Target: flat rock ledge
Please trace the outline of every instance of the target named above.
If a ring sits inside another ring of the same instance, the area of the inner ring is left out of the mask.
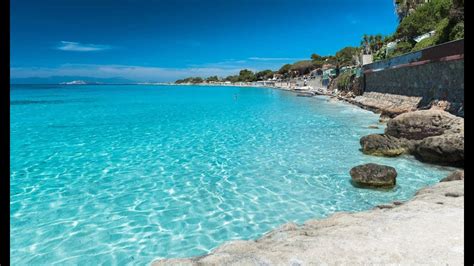
[[[417,110],[417,108],[422,99],[422,97],[405,96],[401,95],[384,93],[372,92],[364,92],[363,95],[352,98],[346,98],[345,100],[362,108],[370,110],[375,112],[380,113],[389,117],[395,117],[395,116],[403,113]]]
[[[208,255],[190,258],[157,260],[151,265],[263,265],[356,265],[367,264],[384,265],[388,264],[419,265],[464,265],[464,180],[439,183],[433,186],[420,190],[412,200],[403,203],[397,202],[386,204],[368,211],[355,213],[337,213],[325,219],[311,220],[300,226],[290,223],[268,233],[256,241],[232,241],[217,248]]]
[[[440,182],[448,182],[458,180],[463,180],[464,178],[464,170],[456,170],[451,174],[441,180]]]

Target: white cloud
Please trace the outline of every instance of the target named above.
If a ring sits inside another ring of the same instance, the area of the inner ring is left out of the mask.
[[[205,77],[213,75],[224,76],[237,74],[241,68],[198,67],[178,68],[147,67],[141,66],[115,65],[93,65],[71,64],[67,64],[56,67],[15,67],[11,68],[11,78],[25,78],[38,77],[43,78],[55,76],[81,76],[95,78],[112,78],[119,77],[136,81],[157,81],[161,82],[168,81],[173,81],[177,79],[192,76],[198,76]]]
[[[76,42],[65,41],[61,41],[59,45],[56,48],[60,50],[67,51],[87,52],[94,51],[100,51],[110,49],[111,47],[107,45],[88,44],[84,44]]]
[[[80,76],[94,78],[114,78],[118,77],[140,82],[151,81],[165,82],[191,76],[198,76],[205,77],[215,75],[222,77],[238,74],[240,70],[245,69],[256,71],[267,69],[278,70],[284,63],[292,63],[299,58],[267,58],[253,57],[246,60],[229,59],[224,61],[211,63],[190,65],[179,68],[172,68],[148,66],[124,65],[77,64],[68,64],[52,67],[11,67],[11,78],[29,78],[33,77],[44,78],[55,76]]]

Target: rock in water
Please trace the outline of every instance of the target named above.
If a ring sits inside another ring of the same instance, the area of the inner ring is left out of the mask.
[[[412,148],[412,141],[407,140],[403,141],[394,137],[382,134],[369,134],[371,135],[364,136],[360,139],[360,143],[362,150],[364,154],[379,156],[383,156],[392,157],[398,156],[404,153],[409,153]]]
[[[440,110],[431,109],[429,110],[423,110],[405,113],[397,116],[394,118],[388,121],[386,131],[385,129],[385,134],[399,138],[403,138],[416,140],[420,140],[428,137],[437,136],[447,133],[462,133],[464,128],[464,119],[453,115],[447,112]]]
[[[397,173],[395,168],[388,166],[375,164],[373,163],[369,163],[354,167],[350,170],[350,174],[354,183],[360,186],[366,187],[387,188],[391,188],[395,186]]]
[[[446,177],[439,181],[442,182],[446,182],[459,180],[463,180],[464,178],[464,170],[457,170],[455,171]]]

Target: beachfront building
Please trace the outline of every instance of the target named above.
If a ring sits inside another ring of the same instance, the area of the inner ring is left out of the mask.
[[[321,67],[322,73],[322,85],[323,87],[327,87],[329,85],[330,81],[338,75],[336,68],[336,66],[332,64],[323,64],[322,69]]]
[[[352,76],[353,75],[354,75],[358,76],[358,72],[359,73],[361,69],[360,67],[356,65],[351,65],[353,66],[346,66],[341,68],[340,70],[340,74],[347,72],[350,72]]]
[[[337,75],[336,70],[335,68],[331,68],[323,71],[322,76],[322,85],[325,87],[327,87],[332,79],[334,79]]]
[[[370,54],[361,53],[359,61],[360,63],[360,65],[365,65],[369,64],[373,62],[373,56],[374,55]]]
[[[283,77],[283,75],[278,73],[275,73],[271,79],[271,80],[275,81],[277,80],[281,80]]]
[[[434,30],[429,32],[428,32],[419,36],[415,37],[413,40],[417,42],[417,43],[427,38],[434,36],[434,34],[437,32]]]
[[[323,72],[324,71],[320,68],[319,68],[312,70],[309,74],[309,78],[311,79],[320,78],[322,76]]]

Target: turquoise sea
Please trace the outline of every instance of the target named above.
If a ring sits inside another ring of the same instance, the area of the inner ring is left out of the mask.
[[[451,169],[421,163],[408,156],[396,158],[383,158],[363,155],[360,151],[359,138],[366,134],[383,132],[383,126],[379,129],[368,129],[369,125],[378,123],[378,115],[348,104],[328,101],[325,97],[297,97],[292,93],[273,89],[228,87],[119,85],[83,86],[36,85],[11,85],[11,204],[11,265],[148,265],[153,259],[202,255],[228,240],[257,238],[270,230],[290,221],[301,223],[308,219],[325,217],[335,212],[368,210],[378,204],[409,199],[418,189],[435,183],[448,174]],[[398,171],[397,186],[394,190],[382,191],[355,188],[351,185],[349,171],[352,167],[367,162],[381,163],[395,167]]]

